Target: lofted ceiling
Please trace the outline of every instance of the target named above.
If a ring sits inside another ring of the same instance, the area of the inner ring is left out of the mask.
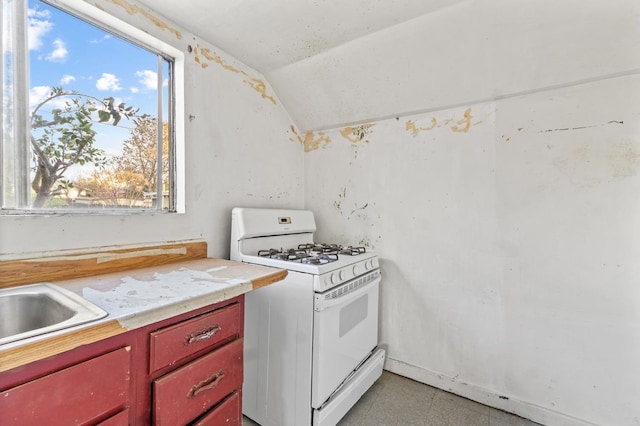
[[[640,36],[640,2],[628,0],[613,8],[605,1],[563,0],[514,1],[510,0],[188,0],[137,0],[142,4],[255,69],[263,75],[300,130],[315,131],[452,108],[582,81],[586,81],[640,67],[633,40]],[[600,47],[598,58],[592,52]]]
[[[425,15],[461,2],[461,0],[290,0],[191,0],[176,7],[176,0],[138,0],[142,4],[223,50],[263,74],[274,87],[277,95],[303,130],[326,127],[360,119],[346,116],[338,124],[335,120],[305,119],[298,114],[296,104],[307,103],[305,93],[301,93],[297,85],[289,87],[285,84],[275,85],[271,78],[282,70],[315,57],[320,57],[351,43]],[[316,78],[300,75],[301,82]],[[347,96],[349,91],[339,90]]]
[[[177,23],[196,35],[221,48],[241,61],[264,74],[329,50],[357,39],[461,1],[457,0],[314,0],[191,0],[176,8],[176,0],[140,0],[142,4]]]

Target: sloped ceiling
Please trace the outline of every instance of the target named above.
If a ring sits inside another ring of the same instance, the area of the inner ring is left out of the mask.
[[[139,0],[142,4],[220,48],[263,74],[301,131],[314,131],[437,110],[591,80],[640,68],[640,56],[632,42],[640,35],[640,2],[623,1],[614,8],[606,1],[542,0],[523,2],[508,0],[188,0]],[[596,59],[593,54],[595,47],[600,53]]]
[[[461,1],[457,0],[290,0],[193,0],[178,3],[174,0],[141,0],[142,4],[183,26],[195,34],[223,49],[246,64],[265,74],[282,67],[305,59],[367,35]]]
[[[173,0],[140,0],[141,4],[180,25],[265,75],[268,79],[282,69],[336,49],[353,41],[404,23],[415,18],[461,2],[461,0],[308,0],[190,0],[184,3]],[[303,93],[290,92],[285,84],[276,88],[276,93],[294,118],[305,121],[298,124],[305,130],[312,128],[329,127],[334,123],[297,117],[293,106],[304,99]],[[349,89],[337,90],[348,97]],[[349,116],[339,121],[350,121]]]

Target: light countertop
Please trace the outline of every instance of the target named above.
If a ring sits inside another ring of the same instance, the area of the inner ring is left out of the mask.
[[[95,276],[52,282],[83,297],[108,313],[106,317],[86,324],[10,343],[0,346],[0,372],[78,347],[157,322],[187,312],[230,299],[253,290],[284,279],[288,271],[215,258],[204,258]]]

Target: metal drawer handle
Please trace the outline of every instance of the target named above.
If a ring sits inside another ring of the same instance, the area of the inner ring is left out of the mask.
[[[214,389],[220,382],[224,378],[225,374],[224,370],[221,370],[216,373],[208,378],[193,386],[189,392],[187,396],[192,399],[196,397],[200,393],[205,391]]]
[[[212,337],[219,332],[223,328],[219,325],[215,325],[215,326],[196,332],[185,337],[186,344],[190,344],[206,340]]]

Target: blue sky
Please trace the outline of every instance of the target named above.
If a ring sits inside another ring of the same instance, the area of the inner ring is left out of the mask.
[[[29,0],[30,104],[35,105],[49,93],[52,87],[57,86],[95,96],[100,99],[112,96],[119,102],[123,102],[129,106],[139,107],[141,112],[156,117],[157,89],[157,55],[147,51],[39,1]],[[117,128],[110,125],[94,125],[94,129],[99,131],[98,144],[110,154],[116,155],[123,139],[129,137],[129,129],[133,127],[133,123],[123,119]],[[164,79],[167,71],[165,66]]]

